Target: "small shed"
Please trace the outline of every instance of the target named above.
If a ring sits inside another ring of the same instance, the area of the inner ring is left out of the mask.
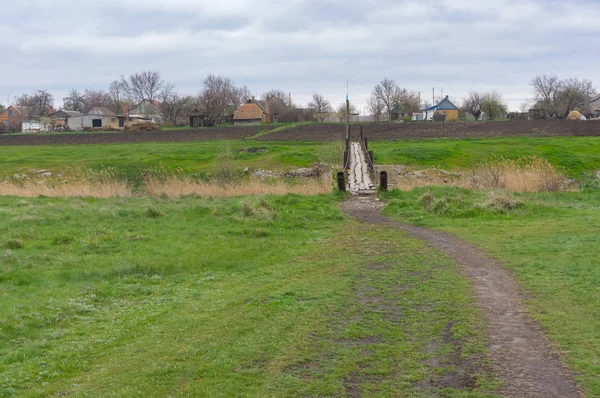
[[[82,130],[88,128],[100,128],[107,127],[117,129],[123,129],[125,126],[126,117],[122,115],[117,115],[108,108],[100,107],[94,107],[85,115],[81,115],[68,118],[67,121],[69,128],[73,130]]]
[[[207,115],[199,111],[198,109],[194,109],[189,116],[189,123],[190,127],[211,127],[215,125],[214,120]]]

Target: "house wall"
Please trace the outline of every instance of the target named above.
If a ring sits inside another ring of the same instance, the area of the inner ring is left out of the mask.
[[[100,119],[103,121],[101,127],[111,127],[117,129],[123,129],[119,127],[119,119],[115,116],[109,116],[87,115],[73,117],[68,119],[68,125],[71,130],[81,130],[85,128],[93,128],[93,120]]]
[[[442,111],[438,111],[438,113],[442,113],[446,115],[446,120],[449,121],[458,120],[459,118],[459,111],[457,110],[440,110]]]
[[[251,103],[247,103],[240,106],[234,113],[234,124],[257,124],[262,122],[266,122],[266,115],[263,111],[257,104]]]

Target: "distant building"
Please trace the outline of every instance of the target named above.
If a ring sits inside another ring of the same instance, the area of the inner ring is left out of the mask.
[[[160,103],[157,101],[144,100],[139,103],[131,108],[128,112],[128,117],[132,119],[137,119],[141,121],[148,121],[154,123],[160,124],[164,124],[164,116],[162,111],[160,107]]]
[[[234,113],[233,119],[234,121],[234,125],[242,125],[266,123],[271,122],[271,116],[269,113],[269,105],[268,101],[259,101],[251,99],[239,107]]]
[[[422,120],[435,121],[450,121],[459,119],[459,109],[450,101],[447,95],[441,102],[436,105],[421,110]]]
[[[215,122],[207,115],[201,112],[196,108],[189,115],[189,123],[190,127],[210,127],[215,125]]]
[[[68,127],[72,130],[82,130],[88,128],[97,128],[108,127],[116,129],[124,129],[126,122],[126,116],[122,115],[117,115],[109,109],[104,107],[94,107],[87,114],[70,117],[67,120]]]
[[[25,106],[15,106],[11,105],[3,111],[0,115],[0,131],[20,132],[22,129],[22,124],[24,121],[28,121],[32,119],[33,114],[33,110],[29,107]]]
[[[591,116],[595,118],[600,117],[600,94],[594,97],[590,98],[587,104],[587,110],[586,107],[586,102],[579,104],[576,108],[583,113]]]
[[[54,126],[64,126],[68,125],[68,119],[74,117],[83,115],[81,112],[62,109],[49,114],[49,118],[51,119]]]

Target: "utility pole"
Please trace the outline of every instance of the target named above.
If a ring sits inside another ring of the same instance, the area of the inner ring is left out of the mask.
[[[346,105],[346,133],[347,137],[349,135],[350,127],[349,123],[350,111],[349,104],[348,85],[348,80],[347,82],[347,86]]]
[[[432,95],[432,106],[436,105],[435,104],[435,88],[433,88]]]

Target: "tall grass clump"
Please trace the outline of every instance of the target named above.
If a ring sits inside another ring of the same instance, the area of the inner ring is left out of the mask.
[[[535,157],[526,157],[514,159],[509,159],[502,157],[490,158],[485,161],[480,163],[473,167],[470,182],[471,187],[477,189],[487,189],[491,188],[500,189],[516,192],[555,192],[568,190],[572,184],[570,180],[558,170],[546,159]]]
[[[99,171],[91,170],[74,169],[63,173],[60,178],[54,177],[44,178],[38,175],[34,175],[20,178],[5,178],[4,181],[0,181],[0,195],[8,195],[30,197],[41,196],[60,197],[95,197],[99,198],[120,197],[127,197],[132,196],[132,188],[125,178],[120,175],[114,169],[106,168]]]
[[[397,187],[401,190],[408,191],[418,187],[437,186],[453,186],[478,190],[504,190],[514,192],[553,192],[566,191],[573,188],[573,182],[551,164],[548,160],[535,157],[528,157],[513,159],[501,157],[492,157],[473,166],[468,173],[450,173],[434,168],[413,173],[408,173],[399,177]]]
[[[144,174],[144,186],[149,195],[159,197],[178,197],[192,195],[211,197],[224,197],[271,194],[282,195],[292,193],[304,195],[314,195],[331,192],[331,183],[327,174],[319,178],[293,179],[275,178],[264,180],[256,178],[244,178],[233,173],[229,174],[226,168],[216,173],[213,178],[201,178],[187,174],[180,170],[173,172],[160,168],[147,170]]]

